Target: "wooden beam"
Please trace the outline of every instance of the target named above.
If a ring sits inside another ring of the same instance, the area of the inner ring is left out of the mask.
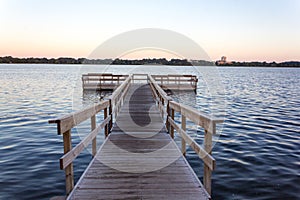
[[[92,152],[93,158],[96,154],[97,150],[97,140],[96,135],[92,141]],[[96,127],[96,117],[94,114],[91,118],[91,131],[93,131]]]
[[[174,138],[174,126],[171,126],[171,136],[173,140]],[[171,109],[171,120],[174,121],[174,109]]]
[[[73,189],[74,187],[74,179],[73,168],[73,164],[72,162],[66,166],[65,171],[65,179],[66,193],[68,196]],[[70,152],[72,148],[71,134],[71,130],[67,130],[63,135],[64,148],[64,152],[65,156],[68,152]]]
[[[181,115],[181,128],[185,133],[186,129],[186,117],[183,115]],[[181,147],[182,153],[185,157],[186,155],[186,143],[183,137],[182,138],[181,143]]]
[[[111,116],[109,124],[108,128],[109,126],[109,134],[112,128],[113,119],[112,108],[112,101],[113,100],[109,99],[109,116]]]
[[[211,195],[211,180],[212,172],[209,166],[205,164],[204,163],[204,167],[203,182],[204,186],[207,192]],[[208,152],[211,156],[212,146],[212,134],[205,130],[204,144],[204,148],[206,152]]]
[[[167,113],[166,126],[169,133],[170,133],[170,126],[168,118],[170,114],[170,110],[169,103],[170,102],[168,99],[167,104]]]
[[[106,124],[105,127],[105,132],[104,130],[105,135],[105,139],[107,137],[109,132],[108,131],[108,124]],[[107,118],[108,110],[106,107],[104,110],[104,120]]]

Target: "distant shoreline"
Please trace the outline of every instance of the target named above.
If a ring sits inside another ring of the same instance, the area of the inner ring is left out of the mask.
[[[220,66],[214,65],[215,67],[220,68],[271,68],[269,69],[276,68],[300,68],[300,66],[272,66],[274,67],[268,66]],[[2,65],[18,65],[16,64],[23,65],[68,65],[72,66],[85,65],[83,64],[63,64],[45,63],[0,63],[0,67]],[[214,66],[197,65],[192,65],[193,66],[208,67],[212,67]],[[91,65],[108,65],[106,64],[88,64]],[[181,66],[181,65],[169,65],[167,66],[172,66],[176,67],[177,66]],[[159,65],[150,65],[149,63],[149,66],[161,66]],[[184,67],[184,65],[182,65],[182,67]],[[122,65],[117,65],[120,66]],[[125,64],[124,66],[126,66]],[[134,66],[133,64],[132,66]]]
[[[212,61],[198,60],[176,59],[167,60],[166,58],[140,59],[132,60],[114,59],[116,60],[110,59],[95,59],[77,58],[79,59],[65,57],[57,58],[17,58],[10,56],[0,57],[0,64],[72,64],[76,65],[85,64],[89,64],[120,65],[157,65],[180,66],[206,66],[229,67],[272,67],[299,68],[300,66],[300,61],[290,61],[278,63],[274,62],[236,62],[234,61],[226,63],[221,63]]]

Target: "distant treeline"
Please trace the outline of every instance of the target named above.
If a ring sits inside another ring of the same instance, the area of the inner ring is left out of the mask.
[[[17,58],[9,56],[5,56],[7,57],[0,57],[0,63],[6,63],[25,64],[85,64],[83,63],[90,64],[108,64],[112,63],[113,60],[111,59],[93,59],[77,58],[79,59],[65,57],[57,58],[32,58],[34,57],[28,58]]]
[[[168,60],[165,58],[160,58],[158,59],[154,58],[152,59],[147,59],[135,60],[131,60],[115,59],[112,63],[112,64],[117,65],[165,65],[184,66],[200,65],[207,66],[213,66],[214,64],[214,62],[205,61],[201,60],[193,60],[189,61],[186,59],[174,59]]]
[[[149,59],[142,59],[138,60],[138,59],[134,60],[116,59],[115,60],[109,59],[95,59],[77,58],[79,59],[65,57],[59,58],[17,58],[9,56],[5,56],[7,57],[0,57],[0,63],[33,64],[102,64],[123,65],[145,65],[149,64],[160,65],[177,65],[181,66],[202,65],[214,65],[214,63],[213,62],[203,61],[189,61],[186,59],[175,59],[167,60],[166,58],[162,58],[156,59],[157,58]]]
[[[207,61],[203,60],[195,60],[179,59],[175,59],[167,60],[166,58],[162,58],[156,59],[157,58],[149,59],[138,59],[134,60],[118,59],[113,60],[111,59],[95,59],[77,58],[79,59],[65,57],[57,58],[17,58],[10,56],[0,57],[0,63],[3,63],[7,64],[11,63],[20,64],[96,64],[129,65],[165,65],[188,66],[194,65],[201,66],[215,66],[213,65],[222,66],[244,66],[255,67],[259,66],[266,67],[300,67],[300,62],[296,61],[284,62],[280,63],[272,62],[269,63],[265,62],[230,62],[224,63]]]

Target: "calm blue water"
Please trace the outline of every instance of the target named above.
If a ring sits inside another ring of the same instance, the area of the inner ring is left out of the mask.
[[[203,81],[199,80],[199,87],[196,94],[189,92],[174,93],[173,97],[209,114],[213,108],[223,115],[226,108],[226,120],[223,126],[219,128],[221,135],[215,139],[216,143],[212,152],[217,162],[217,168],[213,175],[213,199],[299,199],[300,193],[300,97],[300,69],[266,68],[219,68],[222,84],[225,89],[222,95],[227,103],[225,107],[218,107],[218,102],[214,102],[214,97],[210,96]],[[48,120],[68,113],[77,108],[82,106],[91,101],[97,101],[99,94],[82,94],[79,78],[81,73],[101,71],[102,67],[92,66],[84,69],[79,66],[57,65],[0,65],[0,183],[0,199],[47,199],[64,193],[64,173],[60,170],[58,161],[63,151],[62,137],[56,134],[55,125],[48,124]],[[77,180],[92,157],[86,150],[75,162],[75,177]],[[200,159],[189,149],[187,157],[197,174],[201,179],[203,169]],[[128,73],[131,66],[115,66],[105,71],[117,73]],[[88,125],[84,126],[74,131],[73,144],[80,142],[80,129],[84,130]],[[200,144],[202,139],[202,131],[190,131]],[[176,69],[185,73],[192,73],[188,67],[176,67]],[[104,139],[100,135],[99,143]]]

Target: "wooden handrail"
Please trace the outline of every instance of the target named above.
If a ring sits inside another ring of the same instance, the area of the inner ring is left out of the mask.
[[[68,165],[72,163],[77,156],[81,153],[83,149],[87,147],[90,142],[97,136],[100,131],[101,130],[108,124],[111,118],[111,116],[109,116],[95,129],[91,132],[79,143],[70,151],[62,156],[60,159],[60,169],[65,169]]]
[[[121,94],[123,89],[129,84],[132,78],[132,75],[129,75],[121,85],[114,91],[110,97],[107,98],[110,99],[113,101],[115,101],[117,97],[117,96]]]
[[[178,103],[174,101],[170,101],[169,104],[170,108],[175,110],[175,111],[180,113],[190,120],[194,122],[195,124],[200,126],[209,132],[213,134],[217,133],[216,132],[216,125],[217,123],[221,123],[225,120],[218,118],[212,117],[193,108],[189,106]]]
[[[113,92],[111,96],[108,97],[108,100],[109,98],[112,105],[111,107],[113,107],[111,112],[113,112],[109,114],[115,114],[117,116],[118,113],[121,106],[128,91],[133,75],[129,75],[123,83]]]
[[[113,113],[116,116],[123,102],[128,90],[130,84],[132,79],[132,75],[127,75],[127,77],[117,89],[113,93],[108,99],[89,107],[83,109],[77,112],[72,113],[60,118],[52,120],[49,120],[49,123],[57,123],[57,130],[58,134],[63,134],[64,144],[64,155],[60,159],[60,168],[65,170],[66,182],[66,195],[70,194],[74,187],[73,162],[86,146],[87,147],[92,141],[92,152],[93,156],[95,156],[97,149],[96,137],[100,131],[100,130],[105,129],[105,137],[107,137],[109,132],[112,127]],[[82,122],[90,118],[91,120],[91,132],[79,143],[73,148],[72,147],[71,129]],[[104,112],[104,119],[101,124],[96,127],[96,114],[103,110]],[[104,76],[111,76],[109,73]],[[88,75],[94,75],[93,73]]]
[[[105,74],[99,73],[90,73],[86,74],[83,74],[82,77],[82,86],[83,90],[98,90],[105,89],[112,90],[116,88],[118,86],[124,81],[126,80],[126,78],[130,75],[118,75],[103,73]]]
[[[167,102],[168,101],[173,99],[167,95],[165,91],[161,88],[153,78],[152,76],[154,75],[148,75],[149,84],[153,86],[157,91],[156,90],[157,95],[158,95],[162,98]]]
[[[109,102],[108,100],[104,100],[104,101],[89,107],[76,112],[72,113],[60,118],[47,121],[50,123],[56,123],[57,125],[58,134],[62,134],[71,129],[75,126],[86,120],[92,116],[96,114],[105,108],[106,108],[109,106]]]
[[[179,83],[184,80],[177,80],[177,78],[183,77],[180,75],[173,75],[174,79],[170,79],[171,75],[149,75],[148,78],[150,86],[152,90],[153,95],[156,100],[162,114],[167,113],[166,126],[172,138],[174,138],[174,129],[179,133],[182,139],[181,146],[183,155],[185,155],[186,149],[186,143],[190,145],[191,147],[201,159],[204,163],[204,170],[203,183],[205,188],[207,192],[211,195],[211,178],[212,172],[216,167],[216,163],[215,159],[211,156],[212,150],[212,135],[216,133],[216,123],[222,123],[223,119],[213,117],[199,111],[189,106],[173,101],[172,98],[167,95],[159,85],[157,82],[169,81],[175,81]],[[192,138],[187,134],[186,129],[186,120],[188,119],[205,130],[204,141],[204,149]],[[175,122],[174,117],[175,111],[181,115],[181,127]],[[195,79],[193,84],[197,84],[198,80],[196,76],[185,75],[184,77]],[[166,105],[166,112],[164,105]]]
[[[211,170],[215,170],[216,166],[215,159],[208,153],[193,139],[182,129],[177,125],[175,121],[170,118],[168,118],[168,119],[170,123],[176,130],[181,136],[185,141],[185,142],[191,146],[191,147],[195,152],[203,161]]]

